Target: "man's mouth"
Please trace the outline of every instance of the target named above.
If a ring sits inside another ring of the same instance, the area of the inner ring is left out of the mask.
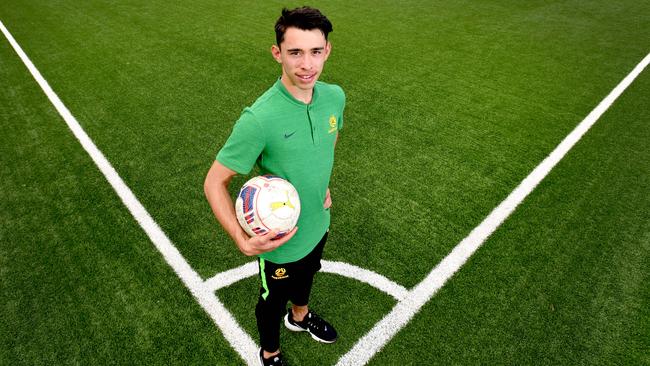
[[[297,75],[299,79],[305,82],[310,82],[315,79],[316,74],[310,74],[308,75]]]

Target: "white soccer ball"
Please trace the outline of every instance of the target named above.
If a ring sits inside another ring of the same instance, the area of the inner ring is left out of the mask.
[[[243,185],[237,197],[235,204],[236,216],[241,226],[249,236],[262,235],[274,230],[278,233],[275,239],[284,236],[294,228],[300,215],[300,201],[297,191],[293,185],[286,180],[277,176],[265,175],[252,178]]]

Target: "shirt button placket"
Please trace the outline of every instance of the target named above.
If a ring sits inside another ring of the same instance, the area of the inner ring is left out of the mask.
[[[315,124],[312,115],[313,113],[311,104],[307,108],[307,112],[311,130],[312,137],[312,141],[314,145],[318,145],[320,140],[318,133],[318,127],[316,122]]]

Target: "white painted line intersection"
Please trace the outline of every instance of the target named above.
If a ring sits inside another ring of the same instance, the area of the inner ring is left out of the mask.
[[[632,82],[648,65],[650,61],[649,53],[549,155],[520,183],[506,199],[502,202],[428,274],[426,278],[412,289],[404,300],[398,303],[390,313],[381,320],[346,353],[338,362],[336,366],[351,365],[364,365],[392,339],[435,294],[466,262],[487,239],[510,215],[593,125]]]

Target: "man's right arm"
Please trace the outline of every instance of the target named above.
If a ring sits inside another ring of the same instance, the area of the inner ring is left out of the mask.
[[[204,188],[205,194],[215,216],[224,229],[230,236],[236,244],[241,252],[248,256],[256,255],[273,250],[285,243],[295,234],[297,227],[287,235],[277,240],[271,240],[277,233],[273,231],[261,236],[249,237],[240,226],[236,216],[233,203],[228,190],[229,183],[237,173],[215,160],[212,166],[208,172],[204,184]]]

